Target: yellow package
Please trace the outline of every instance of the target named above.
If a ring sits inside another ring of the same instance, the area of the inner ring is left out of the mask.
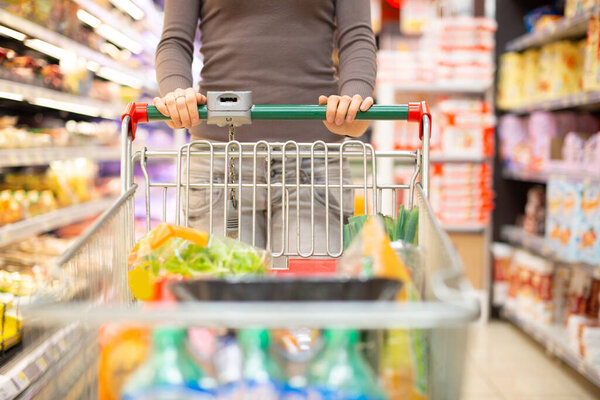
[[[564,8],[564,14],[566,18],[571,18],[577,14],[583,11],[584,6],[584,2],[588,0],[566,0]]]
[[[523,64],[522,56],[518,53],[505,53],[500,57],[499,80],[497,98],[498,106],[503,109],[508,109],[518,107],[524,104],[523,85],[523,77],[522,72]]]
[[[584,64],[584,73],[583,82],[584,90],[589,91],[596,90],[596,73],[598,65],[598,49],[599,19],[599,15],[595,14],[589,19],[587,36],[586,41],[586,48]]]
[[[541,48],[539,56],[539,69],[538,88],[536,102],[540,102],[547,101],[552,99],[553,87],[555,64],[556,60],[555,53],[556,55],[554,43],[545,45]]]
[[[522,54],[523,66],[523,96],[525,104],[531,104],[536,102],[538,87],[539,65],[539,58],[540,52],[537,50],[528,50]]]
[[[232,239],[209,234],[195,229],[167,224],[161,224],[146,235],[136,244],[130,253],[128,258],[129,272],[129,286],[134,296],[141,300],[151,300],[157,297],[157,284],[160,280],[183,277],[223,277],[233,275],[253,275],[266,273],[271,264],[270,254],[266,251]]]
[[[579,51],[576,43],[569,41],[560,41],[553,44],[554,51],[553,53],[554,61],[552,71],[552,77],[551,98],[554,99],[564,97],[577,92],[578,90],[578,77],[577,75]]]

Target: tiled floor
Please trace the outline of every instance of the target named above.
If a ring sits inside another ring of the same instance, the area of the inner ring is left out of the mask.
[[[483,326],[474,326],[470,328],[467,364],[464,379],[462,400],[585,400],[600,399],[600,390],[560,361],[547,355],[541,346],[508,322],[493,322]]]

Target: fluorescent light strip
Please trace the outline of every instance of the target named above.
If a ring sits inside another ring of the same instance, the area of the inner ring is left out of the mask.
[[[96,33],[103,37],[107,40],[122,48],[124,48],[136,54],[140,54],[142,51],[142,46],[138,43],[131,39],[127,36],[108,25],[102,24],[97,28],[95,29]]]
[[[10,37],[19,41],[23,41],[26,37],[26,35],[22,33],[4,26],[0,25],[0,35]]]
[[[115,7],[128,14],[135,20],[140,20],[145,16],[144,11],[130,0],[109,0]]]
[[[39,39],[27,39],[24,43],[26,46],[55,58],[60,59],[66,58],[69,52],[63,49],[46,42]]]
[[[44,107],[60,110],[71,112],[79,114],[92,116],[97,117],[100,115],[100,109],[97,107],[83,105],[75,103],[68,102],[55,100],[47,98],[35,98],[32,103],[33,104]]]
[[[0,98],[2,98],[17,101],[23,101],[24,97],[23,95],[16,93],[6,92],[0,91]]]
[[[84,10],[80,8],[77,12],[77,16],[80,21],[88,25],[93,28],[97,28],[101,23],[101,20]]]
[[[96,73],[96,75],[105,79],[124,85],[137,89],[141,88],[143,81],[133,76],[108,67],[101,67]]]

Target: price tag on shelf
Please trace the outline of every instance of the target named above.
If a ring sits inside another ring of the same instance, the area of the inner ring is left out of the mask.
[[[7,400],[14,399],[18,395],[19,391],[15,385],[12,380],[2,375],[0,378],[0,400]]]
[[[12,382],[14,383],[18,390],[20,392],[26,388],[30,383],[29,379],[27,377],[23,371],[20,371],[16,376],[12,378]]]
[[[47,368],[47,363],[43,356],[36,361],[36,364],[38,367],[42,372],[46,370]]]

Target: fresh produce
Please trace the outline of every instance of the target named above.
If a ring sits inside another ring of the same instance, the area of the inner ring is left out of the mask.
[[[258,275],[266,273],[271,262],[267,252],[232,239],[212,235],[195,229],[165,224],[161,224],[141,239],[134,247],[129,256],[129,284],[133,294],[139,299],[146,300],[154,298],[156,290],[156,282],[161,279],[179,277],[225,277],[233,275]]]
[[[418,217],[418,209],[416,206],[411,210],[406,210],[402,204],[398,211],[397,218],[381,214],[378,214],[387,235],[391,241],[403,240],[416,245],[417,239]],[[367,220],[369,219],[370,215],[360,215],[349,218],[348,224],[344,225],[344,249],[347,249],[352,241],[358,234]]]

